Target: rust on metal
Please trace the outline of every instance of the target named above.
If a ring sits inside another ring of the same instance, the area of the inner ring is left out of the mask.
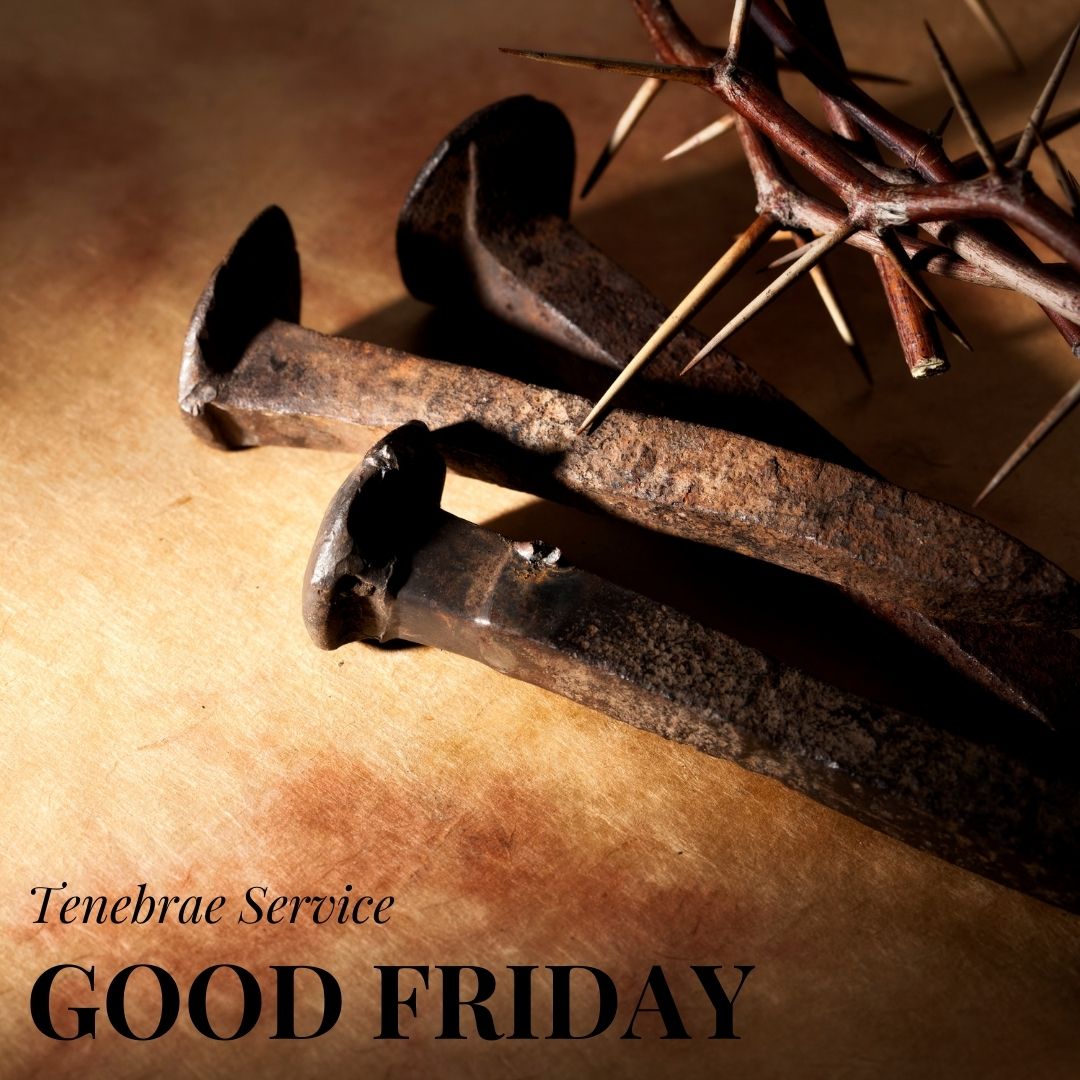
[[[404,280],[419,297],[438,303],[476,306],[581,357],[583,372],[592,360],[615,370],[645,352],[658,352],[657,363],[643,381],[646,393],[658,393],[670,414],[695,419],[726,418],[758,394],[752,414],[764,439],[790,426],[793,406],[763,379],[747,379],[745,366],[729,356],[693,370],[694,398],[666,397],[684,359],[699,350],[705,341],[687,322],[695,307],[692,297],[671,317],[655,297],[585,240],[564,217],[569,202],[574,142],[563,114],[554,106],[520,96],[500,101],[471,116],[444,139],[421,171],[401,211],[397,248]],[[978,633],[951,618],[944,623],[885,599],[851,596],[872,614],[998,698],[1046,722],[1076,724],[1080,650],[1067,635],[1044,636],[1041,647],[1017,648],[1013,627],[981,626]],[[893,262],[882,255],[875,257],[891,304],[907,305],[896,321],[912,372],[919,378],[946,363],[932,315],[895,271]],[[577,291],[559,289],[550,268],[569,258],[573,267],[592,266],[597,287],[584,305]],[[820,429],[804,421],[793,426],[793,448],[821,452]],[[857,134],[842,115],[836,125],[846,137]],[[611,280],[618,302],[613,304],[600,283]],[[517,302],[524,293],[540,298],[534,305]],[[581,378],[580,392],[588,392],[592,379]],[[429,266],[433,255],[446,274]],[[677,320],[682,330],[662,333]]]
[[[417,298],[436,305],[480,304],[511,324],[606,367],[621,369],[670,314],[644,286],[590,243],[568,221],[575,156],[573,132],[558,107],[525,95],[500,101],[473,114],[445,138],[419,174],[400,214],[397,233],[398,260],[406,287]],[[669,413],[857,468],[858,460],[839,441],[737,358],[724,352],[714,358],[713,371],[673,387],[679,372],[705,341],[689,327],[676,335],[657,357],[644,380],[648,397]]]
[[[558,552],[539,543],[515,543],[440,510],[443,463],[424,425],[411,422],[372,447],[332,500],[307,567],[303,616],[316,644],[329,650],[355,640],[408,640],[458,652],[514,677],[550,689],[644,729],[759,772],[888,834],[982,875],[1074,911],[1080,910],[1080,795],[1070,754],[1067,765],[1050,740],[1023,753],[871,703],[811,678],[675,611],[588,573],[559,565]]]
[[[185,346],[179,393],[183,414],[201,435],[226,447],[271,444],[361,450],[373,437],[415,417],[437,430],[440,444],[456,470],[488,481],[602,510],[661,532],[723,547],[936,615],[1072,627],[1080,623],[1080,587],[1045,558],[977,518],[854,470],[743,436],[664,417],[614,411],[589,439],[575,439],[573,430],[590,405],[578,396],[522,383],[505,376],[420,358],[365,343],[319,335],[292,322],[299,308],[298,262],[291,228],[283,212],[273,207],[253,222],[209,283],[196,309]]]

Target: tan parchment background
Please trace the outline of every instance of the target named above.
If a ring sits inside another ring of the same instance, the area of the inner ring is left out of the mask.
[[[1079,1054],[1078,920],[917,854],[765,781],[433,650],[316,652],[298,617],[301,574],[324,505],[353,463],[346,457],[270,449],[224,456],[194,441],[177,418],[174,377],[187,318],[209,272],[250,217],[273,200],[293,216],[304,264],[306,324],[407,346],[427,311],[403,295],[392,250],[395,212],[416,170],[444,133],[476,107],[507,94],[532,91],[566,108],[589,159],[632,90],[627,79],[536,67],[497,54],[499,43],[646,57],[649,48],[624,2],[417,3],[56,3],[6,5],[0,42],[0,507],[0,720],[3,736],[1,1041],[5,1075],[175,1076],[400,1074],[423,1066],[438,1075],[1074,1076]],[[863,259],[844,252],[834,262],[878,381],[867,394],[807,289],[797,290],[739,336],[736,349],[891,478],[962,505],[1078,371],[1032,305],[978,289],[941,288],[978,347],[948,378],[914,386],[905,373]],[[375,963],[591,963],[609,971],[632,1000],[651,963],[665,963],[697,1032],[707,1023],[685,969],[688,963],[757,964],[736,1009],[739,1042],[434,1043],[437,997],[424,998],[409,1043],[375,1043]],[[333,1033],[312,1043],[270,1043],[267,1023],[237,1044],[212,1044],[184,1028],[153,1044],[129,1043],[103,1027],[96,1042],[50,1043],[30,1026],[27,1001],[34,977],[55,962],[95,963],[102,981],[126,963],[159,962],[184,981],[209,964],[232,961],[265,975],[268,963],[319,963],[343,983],[346,1011]],[[716,114],[706,96],[681,86],[666,94],[609,177],[577,215],[582,230],[673,302],[749,217],[753,198],[733,142],[662,167],[658,155]],[[882,96],[927,127],[945,108],[919,22],[930,15],[998,135],[1018,127],[1076,7],[996,4],[1033,73],[1011,78],[959,1],[834,4],[851,63],[905,74],[914,82]],[[239,895],[253,883],[287,894],[339,890],[344,882],[399,898],[387,928],[35,927],[31,886],[63,881],[75,892],[126,892],[142,881],[163,892]],[[1080,575],[1080,502],[1075,498],[1080,419],[1073,418],[984,513]],[[447,507],[480,523],[526,510],[530,499],[451,477]],[[545,510],[510,519],[603,558],[582,519]],[[684,3],[690,22],[721,41],[725,16],[711,0]],[[715,328],[756,282],[750,274],[701,320]],[[1065,160],[1080,161],[1080,137],[1061,140]],[[1080,82],[1070,79],[1061,101],[1077,104]]]

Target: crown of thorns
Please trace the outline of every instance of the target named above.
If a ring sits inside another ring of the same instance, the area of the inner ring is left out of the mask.
[[[1080,119],[1080,110],[1047,119],[1080,34],[1080,24],[1072,32],[1022,131],[995,144],[989,137],[929,23],[929,40],[954,106],[934,131],[922,131],[882,106],[856,83],[895,79],[847,69],[824,0],[787,0],[787,14],[772,0],[736,0],[727,47],[719,50],[699,42],[668,0],[630,0],[657,51],[658,63],[506,49],[536,60],[639,75],[646,79],[621,118],[584,187],[587,193],[658,92],[671,80],[697,85],[720,98],[731,112],[671,152],[672,157],[734,127],[756,187],[758,216],[691,291],[601,397],[581,428],[591,425],[631,377],[773,236],[786,229],[797,247],[772,265],[784,270],[717,333],[685,369],[701,361],[800,276],[811,273],[845,341],[861,361],[861,354],[820,265],[829,251],[846,242],[872,256],[910,373],[920,379],[949,369],[939,325],[970,349],[966,338],[925,281],[928,273],[1015,291],[1038,302],[1076,357],[1080,355],[1080,185],[1047,143]],[[985,498],[1080,401],[1080,380],[1047,413],[985,486],[976,503]],[[830,130],[819,127],[785,100],[776,74],[782,65],[803,74],[818,91]],[[1040,188],[1028,169],[1036,145],[1046,152],[1069,209],[1065,211]],[[943,151],[941,136],[955,111],[975,145],[975,153],[953,161]],[[803,189],[786,166],[785,156],[799,163],[833,195],[831,203]],[[983,0],[967,0],[1018,66],[1020,61]],[[1063,259],[1065,265],[1041,262],[1016,232],[1017,228],[1035,237]],[[898,157],[902,166],[887,165],[882,149]]]

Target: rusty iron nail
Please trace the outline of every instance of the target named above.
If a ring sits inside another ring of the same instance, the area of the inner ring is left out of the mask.
[[[574,427],[590,406],[583,398],[484,371],[415,357],[371,344],[317,334],[298,325],[300,286],[298,257],[289,220],[279,208],[270,208],[252,223],[208,283],[192,318],[181,367],[178,396],[184,417],[203,437],[222,446],[291,445],[360,451],[373,436],[415,418],[438,430],[439,443],[457,472],[561,501],[594,507],[660,532],[723,547],[920,610],[986,620],[1075,625],[1080,621],[1080,586],[1036,553],[977,518],[854,471],[738,435],[662,417],[615,410],[589,439],[575,439]]]
[[[568,221],[574,158],[574,135],[561,109],[530,97],[515,97],[490,105],[466,119],[440,143],[415,180],[399,217],[397,247],[403,282],[417,298],[438,304],[464,304],[482,309],[589,361],[621,369],[669,314],[662,304],[628,273],[588,242]],[[1001,700],[1046,722],[1077,719],[1080,702],[1080,646],[1072,636],[1043,637],[1038,648],[1017,650],[1013,628],[941,622],[883,599],[864,597],[859,601],[885,621]],[[848,451],[836,452],[836,443],[769,384],[730,355],[719,354],[712,363],[692,370],[693,396],[662,401],[673,414],[723,426],[735,417],[734,430],[745,430],[744,417],[763,439],[871,471]],[[660,398],[678,378],[680,370],[706,340],[689,326],[672,339],[642,379]]]
[[[526,95],[500,101],[471,115],[442,142],[417,177],[400,214],[397,232],[398,260],[405,285],[416,298],[438,305],[478,304],[505,321],[605,367],[621,370],[669,313],[634,277],[592,245],[568,220],[575,156],[573,132],[559,108]],[[641,380],[640,393],[671,415],[722,428],[856,469],[866,467],[838,440],[734,355],[719,350],[708,369],[678,380],[678,373],[706,341],[696,330],[687,327],[656,356]]]
[[[357,640],[407,640],[453,651],[637,726],[760,773],[924,851],[1073,911],[1080,909],[1080,789],[1050,740],[1036,753],[1020,753],[872,703],[827,685],[666,607],[591,574],[559,565],[557,550],[538,542],[516,543],[440,510],[444,466],[428,430],[410,422],[371,448],[331,501],[309,560],[303,594],[304,621],[316,645],[329,650]]]

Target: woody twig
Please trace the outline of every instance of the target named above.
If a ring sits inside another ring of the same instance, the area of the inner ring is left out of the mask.
[[[910,371],[917,377],[945,370],[947,363],[933,324],[936,318],[966,344],[966,340],[922,278],[923,273],[938,273],[1013,290],[1042,306],[1076,356],[1080,349],[1080,223],[1045,194],[1029,172],[1031,154],[1040,141],[1076,122],[1076,113],[1048,122],[1047,116],[1080,32],[1074,30],[1023,132],[997,145],[991,141],[941,46],[930,36],[955,107],[977,147],[978,160],[950,161],[941,145],[940,132],[922,131],[880,105],[847,73],[823,0],[789,2],[790,17],[772,0],[737,0],[727,49],[722,52],[701,43],[667,0],[631,0],[658,56],[658,63],[530,53],[534,58],[697,85],[718,97],[737,119],[735,125],[756,189],[759,212],[777,227],[802,236],[817,234],[776,279],[729,321],[709,346],[716,347],[842,242],[872,253]],[[823,130],[785,100],[777,82],[774,50],[818,89],[831,130]],[[600,399],[583,428],[594,422],[628,380],[683,323],[671,320]],[[796,161],[829,191],[829,201],[805,191],[785,167],[784,158]],[[717,287],[706,275],[679,308],[687,320]],[[1072,390],[1036,429],[1040,439],[1069,412],[1080,396]],[[1017,235],[1016,228],[1038,239],[1067,265],[1043,264]],[[1037,441],[1029,438],[989,485],[982,498],[1018,464]],[[1053,167],[1070,202],[1076,185],[1059,160]],[[884,165],[881,149],[900,157],[902,168]]]

